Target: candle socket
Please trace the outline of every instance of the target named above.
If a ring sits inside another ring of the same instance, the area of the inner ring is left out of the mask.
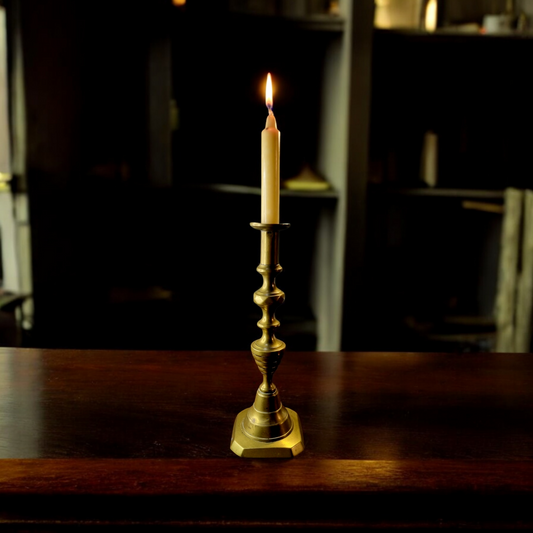
[[[281,324],[275,317],[275,310],[285,301],[285,293],[276,287],[275,276],[283,270],[279,263],[279,232],[291,226],[287,224],[273,224],[251,223],[252,227],[261,231],[261,248],[260,263],[256,270],[263,276],[263,286],[254,293],[254,302],[262,309],[263,315],[257,326],[262,330],[262,337],[251,344],[252,355],[264,379],[257,391],[253,405],[238,414],[234,424],[230,448],[238,456],[253,458],[291,458],[303,451],[304,445],[300,422],[297,413],[283,406],[278,391],[273,382],[273,376],[282,359],[286,347],[285,343],[275,337],[274,330]]]

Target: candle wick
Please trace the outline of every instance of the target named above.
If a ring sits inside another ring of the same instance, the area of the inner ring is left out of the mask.
[[[272,106],[268,106],[269,115],[273,115],[273,113]]]

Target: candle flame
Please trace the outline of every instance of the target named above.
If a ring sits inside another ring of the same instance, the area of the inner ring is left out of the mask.
[[[266,85],[266,98],[265,96],[266,105],[269,110],[269,112],[272,112],[273,105],[272,86],[272,82],[271,75],[272,74],[268,73]]]

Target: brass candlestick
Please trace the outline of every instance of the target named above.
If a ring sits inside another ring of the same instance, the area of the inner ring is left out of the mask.
[[[252,343],[251,350],[256,363],[263,376],[263,381],[257,391],[254,404],[238,414],[234,424],[230,447],[233,452],[242,457],[261,458],[289,458],[297,455],[305,449],[298,414],[292,410],[284,407],[281,402],[278,391],[272,381],[273,376],[282,359],[286,345],[274,336],[274,329],[280,325],[275,316],[275,309],[285,301],[285,293],[276,287],[275,276],[282,271],[279,261],[279,232],[291,226],[287,224],[269,224],[251,223],[252,227],[261,231],[261,259],[257,270],[263,277],[263,286],[254,293],[254,302],[262,309],[263,315],[257,326],[262,330],[262,337]]]

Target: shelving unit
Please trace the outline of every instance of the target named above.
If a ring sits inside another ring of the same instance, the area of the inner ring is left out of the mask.
[[[258,310],[251,298],[261,281],[256,269],[259,258],[259,239],[248,223],[260,219],[260,134],[266,119],[263,90],[266,72],[273,72],[275,111],[281,135],[281,179],[295,177],[306,163],[331,184],[331,190],[322,192],[282,191],[281,218],[292,226],[281,238],[282,273],[277,281],[288,297],[279,314],[282,325],[280,336],[290,348],[329,350],[356,347],[363,308],[353,302],[361,302],[365,230],[373,0],[340,1],[340,16],[313,14],[301,17],[233,12],[230,6],[245,3],[216,0],[188,0],[183,9],[170,2],[101,2],[88,14],[64,2],[44,4],[31,0],[21,8],[25,79],[38,80],[26,87],[28,186],[32,223],[36,340],[41,346],[78,348],[247,349],[257,335]],[[280,1],[264,1],[263,5],[280,6]]]
[[[231,12],[231,3],[214,2],[202,9],[202,2],[187,2],[187,10],[176,10],[172,26],[172,86],[180,117],[179,127],[173,134],[172,162],[174,187],[188,195],[181,218],[184,224],[192,220],[196,229],[184,246],[195,248],[194,279],[204,282],[191,284],[191,294],[183,300],[198,302],[197,314],[207,310],[212,289],[204,279],[214,279],[212,269],[216,261],[216,278],[230,284],[239,294],[222,304],[238,329],[249,323],[255,335],[258,310],[250,301],[259,279],[255,271],[259,241],[247,224],[260,218],[260,134],[266,118],[263,90],[266,72],[272,72],[274,83],[274,108],[281,135],[281,180],[295,176],[306,163],[331,184],[331,190],[316,192],[282,190],[281,221],[291,223],[291,229],[282,235],[281,260],[284,271],[277,281],[288,297],[279,315],[283,327],[280,335],[292,350],[300,345],[286,337],[305,331],[308,336],[310,320],[314,325],[312,349],[333,350],[341,348],[343,327],[353,314],[344,314],[345,298],[358,290],[358,285],[349,288],[353,267],[362,264],[363,224],[366,181],[369,70],[373,1],[341,2],[339,16],[320,14],[297,17]],[[222,226],[228,229],[222,236],[216,229]],[[193,241],[202,238],[201,250]]]
[[[373,30],[374,0],[340,1],[340,17],[317,14],[301,17],[231,12],[231,0],[188,0],[184,10],[166,2],[145,2],[136,7],[123,0],[85,12],[66,2],[41,3],[31,0],[22,5],[23,78],[33,82],[25,87],[28,184],[33,244],[32,252],[37,337],[43,346],[90,347],[140,346],[137,333],[142,333],[144,347],[203,348],[212,340],[220,348],[246,348],[257,333],[257,312],[251,296],[261,280],[256,272],[260,241],[247,223],[259,219],[260,135],[266,116],[262,90],[266,73],[271,70],[275,81],[275,111],[281,133],[281,178],[294,177],[305,163],[329,181],[333,189],[321,193],[282,191],[282,220],[292,224],[281,240],[282,273],[278,282],[288,297],[279,314],[289,349],[300,345],[321,350],[411,349],[411,338],[405,338],[405,319],[418,314],[421,322],[469,313],[487,318],[494,290],[500,214],[462,208],[465,200],[501,205],[504,188],[529,186],[533,108],[527,105],[533,88],[527,68],[533,47],[532,36],[496,36]],[[145,313],[151,320],[151,300],[141,313],[136,306],[123,321],[122,335],[117,335],[112,298],[115,288],[136,290],[162,287],[173,295],[150,323],[137,319]],[[418,178],[422,137],[431,128],[439,135],[439,176],[436,188],[426,187]],[[174,101],[174,127],[168,107]],[[429,303],[429,294],[442,297]]]
[[[527,187],[530,182],[529,148],[533,135],[524,125],[531,122],[533,112],[528,104],[533,86],[523,66],[533,50],[531,35],[495,35],[386,30],[374,30],[372,105],[370,144],[368,260],[369,286],[368,301],[374,302],[370,320],[368,344],[376,349],[407,350],[461,350],[490,349],[494,326],[492,319],[497,282],[503,194],[506,187]],[[437,133],[439,139],[437,185],[429,188],[419,177],[423,135],[427,130]],[[482,204],[495,209],[478,210],[464,208]]]

